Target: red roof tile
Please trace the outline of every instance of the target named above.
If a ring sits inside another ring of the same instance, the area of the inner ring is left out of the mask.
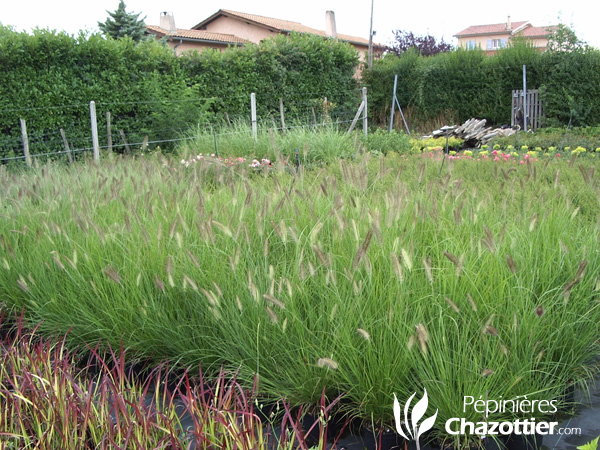
[[[525,29],[520,33],[517,34],[526,37],[546,37],[550,34],[557,28],[556,26],[536,27],[531,26]]]
[[[507,31],[507,23],[494,24],[484,25],[479,25],[471,26],[458,33],[454,35],[455,37],[472,36],[479,35],[500,34],[511,33],[520,28],[530,23],[526,21],[521,21],[519,22],[511,22],[511,29]]]
[[[202,41],[221,42],[228,44],[246,44],[248,41],[233,35],[210,32],[203,30],[197,30],[177,29],[174,33],[154,25],[147,25],[146,27],[148,31],[162,36],[167,35],[172,36],[177,38],[190,39]]]
[[[252,14],[222,9],[208,18],[193,27],[193,29],[198,29],[213,21],[221,15],[240,18],[281,32],[293,32],[313,34],[326,37],[326,31],[315,29],[304,25],[298,22],[273,18]],[[359,37],[348,35],[338,33],[337,37],[344,41],[368,46],[369,40]]]

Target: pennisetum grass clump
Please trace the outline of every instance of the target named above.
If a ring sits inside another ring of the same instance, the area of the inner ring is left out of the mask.
[[[218,377],[222,367],[237,374],[236,382],[245,389],[256,385],[256,395],[269,399],[285,397],[292,405],[317,410],[322,394],[331,400],[345,394],[338,407],[360,419],[385,426],[393,424],[392,392],[405,398],[425,387],[441,418],[460,415],[463,395],[510,398],[524,395],[538,400],[560,398],[566,385],[591,379],[598,342],[597,324],[600,319],[598,298],[600,198],[597,185],[587,182],[593,172],[558,161],[534,169],[525,164],[494,172],[494,161],[454,160],[451,171],[440,175],[438,161],[419,156],[353,156],[352,160],[290,170],[274,165],[267,170],[199,161],[192,167],[159,155],[104,161],[84,169],[48,164],[43,175],[33,170],[16,177],[0,173],[0,297],[10,312],[24,311],[23,320],[44,336],[64,335],[65,349],[126,348],[128,358],[181,367],[202,367],[207,377]],[[273,135],[283,161],[289,149]],[[126,418],[121,418],[120,437],[128,433]],[[305,161],[317,160],[309,144]],[[434,430],[443,439],[444,429]]]

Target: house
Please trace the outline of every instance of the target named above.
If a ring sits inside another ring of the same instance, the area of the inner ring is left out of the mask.
[[[241,46],[250,42],[232,34],[211,32],[213,31],[190,29],[182,29],[176,28],[173,13],[162,12],[160,16],[160,25],[146,25],[147,33],[155,35],[157,40],[164,39],[169,46],[179,55],[185,51],[194,50],[200,51],[211,48],[223,51],[231,46]]]
[[[479,48],[485,51],[490,55],[507,46],[510,41],[516,37],[520,37],[526,40],[541,51],[546,51],[548,43],[548,38],[556,28],[556,26],[537,27],[526,21],[512,22],[509,15],[505,23],[471,26],[454,35],[458,40],[458,46],[462,48],[471,49],[475,49]]]
[[[188,30],[175,28],[173,14],[165,12],[161,13],[159,26],[151,25],[147,27],[147,32],[155,35],[157,39],[163,39],[179,54],[184,51],[191,50],[201,51],[207,48],[211,48],[223,50],[229,46],[245,45],[249,43],[258,43],[265,39],[280,34],[288,35],[293,32],[313,34],[329,38],[336,38],[350,44],[357,49],[363,62],[368,54],[369,40],[364,38],[336,33],[335,14],[331,11],[326,12],[325,30],[320,30],[309,27],[297,22],[222,9],[221,9],[215,13]]]

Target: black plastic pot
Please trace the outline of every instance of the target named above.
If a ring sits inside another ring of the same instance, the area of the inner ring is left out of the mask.
[[[367,450],[403,450],[405,447],[405,439],[394,430],[386,429],[373,430],[363,426],[363,442]]]
[[[508,437],[506,445],[508,450],[538,450],[542,448],[543,439],[543,435],[536,434],[524,435],[513,434]]]
[[[507,443],[506,439],[502,436],[495,436],[494,438],[490,437],[486,437],[481,441],[481,445],[477,445],[477,443],[473,443],[472,449],[495,450],[507,450]],[[431,449],[434,450],[456,450],[453,446],[441,446],[433,444],[427,450]],[[423,445],[421,445],[421,450],[423,450]]]
[[[314,446],[318,444],[319,442],[320,429],[322,425],[319,421],[319,417],[316,415],[306,413],[302,416],[301,423],[302,430],[304,434],[304,439],[307,445]]]
[[[508,450],[507,445],[507,441],[505,437],[499,436],[495,436],[495,438],[488,437],[484,439],[484,446],[485,450]]]

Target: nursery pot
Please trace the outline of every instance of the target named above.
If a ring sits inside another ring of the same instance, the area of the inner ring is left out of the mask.
[[[484,449],[487,450],[508,450],[507,443],[506,439],[500,436],[496,436],[496,438],[495,439],[490,437],[488,437],[483,440],[484,442]]]
[[[319,440],[320,430],[322,425],[320,422],[318,415],[312,414],[307,413],[302,416],[301,423],[302,430],[304,435],[304,439],[306,443],[310,446],[314,446],[318,444]]]
[[[394,430],[386,428],[381,428],[374,430],[367,427],[363,427],[363,442],[367,450],[403,450],[405,447],[405,440]]]
[[[334,412],[327,419],[325,426],[325,439],[329,442],[338,438],[343,434],[347,434],[349,427],[349,420],[343,414]],[[320,430],[323,425],[320,420],[318,414],[314,414],[306,413],[301,420],[301,425],[307,445],[317,445],[319,441]]]
[[[508,450],[538,450],[542,448],[543,439],[543,435],[537,434],[522,435],[513,434],[508,437],[506,445]]]
[[[474,450],[478,449],[483,450],[508,450],[507,442],[504,437],[496,436],[495,438],[487,437],[481,440],[481,442],[473,443],[470,448]],[[443,445],[437,445],[433,444],[430,448],[437,450],[458,450],[451,444]]]

